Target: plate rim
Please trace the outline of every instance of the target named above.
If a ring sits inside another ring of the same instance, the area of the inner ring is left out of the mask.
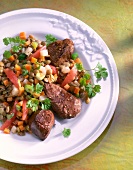
[[[73,156],[82,151],[92,144],[103,132],[107,127],[113,116],[117,105],[119,94],[119,77],[116,64],[113,56],[110,50],[104,41],[94,29],[93,29],[88,25],[82,21],[77,18],[66,13],[51,9],[39,8],[22,8],[24,9],[20,9],[7,12],[6,13],[0,14],[0,20],[4,18],[6,18],[12,15],[20,14],[25,13],[32,13],[32,14],[36,12],[37,13],[45,13],[49,12],[53,14],[53,13],[64,14],[68,16],[69,17],[71,17],[88,27],[99,37],[101,41],[103,41],[107,48],[111,56],[111,65],[113,68],[113,75],[117,81],[114,84],[115,89],[116,87],[115,99],[112,104],[114,106],[112,107],[111,108],[111,113],[106,115],[106,117],[100,126],[98,132],[96,131],[94,135],[93,140],[92,138],[90,143],[89,141],[89,146],[86,140],[83,144],[83,146],[80,145],[80,148],[73,153],[70,151],[69,155],[67,151],[67,156],[65,156],[61,158],[57,158],[53,160],[50,160],[46,162],[45,161],[43,158],[40,162],[36,163],[38,162],[33,163],[31,159],[31,162],[16,161],[14,161],[10,159],[0,158],[1,159],[11,162],[23,164],[27,164],[32,165],[42,164],[51,163],[63,160],[68,158],[69,157]],[[72,149],[75,150],[75,149],[76,148]],[[56,156],[52,157],[53,158]]]

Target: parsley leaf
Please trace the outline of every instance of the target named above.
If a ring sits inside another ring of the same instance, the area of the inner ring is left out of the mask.
[[[25,76],[29,73],[28,70],[24,69],[22,69],[22,75]]]
[[[18,52],[23,48],[20,46],[13,46],[12,49],[13,52]]]
[[[10,44],[11,42],[11,38],[9,37],[6,38],[5,39],[4,37],[3,42],[6,46]]]
[[[86,84],[86,78],[82,78],[84,77],[80,78],[80,84],[81,86],[85,86]]]
[[[32,84],[33,85],[26,84],[24,87],[24,90],[25,88],[26,92],[33,93],[34,91],[34,85]]]
[[[89,80],[91,77],[92,76],[88,73],[85,73],[83,77],[87,79],[85,80]]]
[[[106,71],[107,69],[103,67],[100,63],[98,63],[95,69],[95,75],[97,79],[106,78],[108,77],[108,72]]]
[[[86,73],[83,75],[84,76],[80,78],[80,85],[82,86],[86,86],[87,82],[87,79],[88,81],[91,77],[92,76],[88,73]]]
[[[75,65],[78,71],[82,71],[83,69],[83,65],[80,63],[76,63]]]
[[[95,96],[96,94],[96,93],[100,92],[101,87],[102,86],[98,85],[87,84],[85,87],[87,94],[88,92],[88,97],[91,98]]]
[[[38,83],[37,83],[35,87],[36,94],[37,93],[39,93],[39,95],[42,91],[44,87],[42,86],[44,85],[42,85]]]
[[[52,35],[50,34],[48,34],[45,36],[46,40],[46,44],[47,46],[52,43],[56,41],[58,39],[56,38]]]
[[[21,37],[17,36],[15,37],[11,38],[13,37],[7,37],[3,39],[3,42],[6,46],[10,44],[13,52],[19,52],[22,48],[22,46],[25,42],[26,41],[19,38]]]
[[[78,52],[77,54],[76,52],[72,54],[71,57],[74,61],[78,56]]]
[[[71,133],[71,129],[68,129],[64,128],[64,131],[63,129],[62,133],[64,137],[69,137]]]
[[[51,100],[48,98],[44,99],[46,100],[41,101],[42,104],[41,107],[43,110],[48,110],[51,106]]]
[[[25,53],[21,53],[18,57],[18,60],[23,60],[27,58],[27,55]]]
[[[8,59],[9,57],[10,59],[11,54],[12,56],[11,52],[6,50],[3,55],[4,55],[4,57]]]
[[[35,98],[33,98],[29,100],[28,101],[26,105],[27,108],[31,108],[33,112],[34,111],[37,111],[38,110],[39,100]]]

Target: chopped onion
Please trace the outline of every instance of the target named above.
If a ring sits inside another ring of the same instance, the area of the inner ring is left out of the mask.
[[[46,49],[40,51],[40,56],[48,56],[48,50]]]

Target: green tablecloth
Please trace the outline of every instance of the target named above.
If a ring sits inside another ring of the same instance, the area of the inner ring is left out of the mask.
[[[59,169],[68,170],[132,170],[133,168],[133,125],[133,92],[132,88],[133,80],[133,0],[28,0],[13,0],[15,1],[7,0],[0,0],[0,14],[13,10],[23,8],[47,8],[61,11],[67,13],[76,17],[84,22],[94,29],[102,38],[106,43],[110,49],[114,57],[118,70],[120,82],[120,90],[118,103],[113,117],[110,123],[102,135],[90,146],[83,151],[65,160],[50,164],[44,165],[38,165],[34,166],[26,165],[21,165],[8,162],[0,160],[0,170],[4,169],[13,170],[61,170]]]

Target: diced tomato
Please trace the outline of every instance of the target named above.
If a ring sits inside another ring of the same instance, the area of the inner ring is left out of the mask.
[[[40,51],[46,49],[46,46],[44,46],[39,49],[34,53],[30,55],[27,59],[28,60],[29,60],[33,57],[38,59],[40,56]]]
[[[27,101],[28,100],[23,100],[22,113],[22,120],[26,120],[28,112],[28,108],[26,107]]]
[[[74,80],[77,74],[77,70],[74,66],[67,75],[63,81],[61,85],[61,87],[63,87],[67,84],[68,84]]]
[[[15,86],[17,88],[19,88],[18,80],[17,76],[11,69],[7,68],[5,69],[4,70],[4,71],[6,75],[9,79]]]
[[[19,101],[15,101],[15,102],[12,109],[11,113],[15,114],[14,115],[11,119],[7,119],[0,128],[0,130],[4,130],[6,128],[10,127],[13,122],[15,121],[17,113],[16,106],[16,105],[18,102]]]
[[[55,66],[50,65],[50,66],[52,70],[52,74],[57,74],[57,70]]]

